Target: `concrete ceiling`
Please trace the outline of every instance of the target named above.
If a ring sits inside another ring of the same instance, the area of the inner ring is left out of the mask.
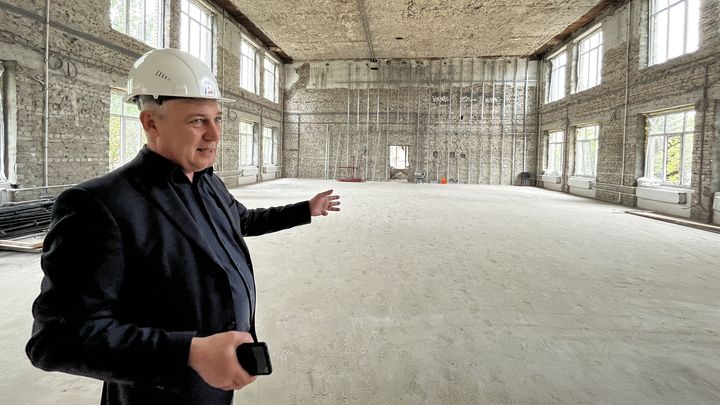
[[[268,45],[274,45],[292,60],[370,59],[369,37],[375,58],[428,58],[506,56],[528,56],[562,36],[570,27],[593,17],[614,1],[602,0],[335,0],[299,0],[295,1],[267,0],[226,0],[221,2],[228,4],[248,20],[269,40]]]

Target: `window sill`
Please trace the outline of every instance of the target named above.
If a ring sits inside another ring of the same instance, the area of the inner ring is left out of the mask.
[[[239,169],[241,176],[248,176],[257,175],[259,171],[257,167],[253,166],[249,166],[247,167],[243,167]]]
[[[545,183],[554,184],[560,184],[561,180],[561,175],[557,174],[544,174],[541,176],[541,180]]]
[[[264,166],[263,169],[263,173],[269,173],[267,174],[275,173],[279,171],[280,171],[281,166],[272,165],[270,166]]]
[[[636,193],[637,198],[673,204],[687,204],[687,202],[691,200],[690,196],[694,191],[686,188],[663,186],[637,186]]]
[[[575,176],[568,178],[568,186],[581,189],[592,189],[596,180],[594,177]]]

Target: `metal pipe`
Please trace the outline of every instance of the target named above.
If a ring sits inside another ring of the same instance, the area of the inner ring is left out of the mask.
[[[715,195],[720,192],[720,136],[717,136],[717,132],[720,128],[720,101],[716,101],[714,107],[714,126],[716,133],[714,137],[714,144],[712,148],[713,153],[711,156],[711,175],[709,196],[712,202]],[[709,223],[714,223],[714,209],[710,209],[710,214]]]
[[[351,90],[350,88],[352,84],[348,83],[348,90],[347,110],[346,133],[346,162],[345,166],[349,166],[349,155],[350,151],[349,147],[350,141],[350,104]],[[348,62],[348,82],[350,82],[351,78],[351,73],[352,71],[351,66],[352,62]]]
[[[390,95],[388,95],[387,117],[386,121],[385,142],[385,153],[387,153],[389,149],[389,113]],[[384,181],[388,181],[388,162],[386,161],[384,165],[385,169],[385,172]]]
[[[419,87],[417,87],[417,94],[416,98],[417,102],[416,109],[416,144],[415,142],[416,155],[413,167],[414,168],[413,172],[416,172],[419,167],[420,145],[420,96]]]
[[[512,118],[511,124],[512,132],[511,176],[510,180],[510,184],[513,185],[515,180],[515,170],[516,148],[516,142],[517,138],[516,133],[516,128],[517,100],[516,92],[517,88],[517,74],[519,61],[516,57],[515,62],[513,77],[512,96],[513,101]]]
[[[528,85],[529,63],[529,59],[526,58],[525,69],[524,86],[523,113],[523,122],[522,126],[523,138],[523,172],[527,172],[527,134],[526,121],[528,110]]]
[[[474,65],[475,57],[471,61],[471,73],[470,78],[471,82],[470,103],[470,111],[468,144],[468,153],[467,157],[468,163],[468,184],[471,184],[472,160],[470,154],[471,149],[470,145],[475,138],[474,136],[473,115],[474,89]]]
[[[489,153],[490,157],[489,162],[489,167],[488,184],[492,184],[492,156],[493,152],[492,148],[493,144],[493,135],[495,116],[495,109],[496,87],[497,61],[496,59],[493,63],[492,72],[492,79],[491,118],[491,124],[489,136],[490,136],[489,143]]]
[[[329,173],[329,161],[330,139],[329,124],[326,124],[326,137],[325,148],[324,169],[324,179],[328,181]]]
[[[296,169],[297,173],[296,177],[300,178],[301,150],[300,148],[301,144],[301,116],[298,116],[297,140],[297,164]]]
[[[357,9],[360,16],[369,52],[369,56],[371,61],[375,62],[376,60],[373,47],[371,34],[369,28],[367,16],[365,11],[364,0],[357,0],[356,3]]]
[[[370,159],[370,84],[368,83],[367,87],[368,95],[367,108],[367,112],[365,115],[365,180],[367,180],[368,159]],[[368,75],[370,72],[368,69]]]
[[[500,155],[499,180],[499,184],[502,185],[503,183],[504,156],[504,150],[505,122],[504,117],[505,112],[506,100],[506,83],[507,65],[506,61],[503,61],[502,66],[502,94],[501,117],[500,124],[501,125],[500,140],[501,145],[500,151]]]
[[[58,185],[48,186],[34,187],[16,188],[12,188],[4,189],[5,192],[13,194],[19,192],[50,189],[59,188],[64,188],[71,187],[75,185],[75,183],[71,184]]]
[[[709,208],[705,208],[703,190],[703,175],[705,135],[705,129],[708,104],[708,90],[709,70],[710,64],[706,64],[704,71],[704,79],[701,105],[702,107],[702,114],[700,130],[700,155],[699,168],[698,193],[698,198],[701,209],[710,214],[709,218],[712,223],[712,200],[714,196],[710,194],[710,203]]]
[[[44,83],[44,146],[43,144],[44,152],[44,186],[49,186],[49,178],[48,174],[49,168],[48,154],[49,146],[48,148],[49,138],[49,52],[50,30],[50,0],[46,0],[46,12],[45,29],[46,33],[45,44],[45,56],[44,63],[45,61],[44,72],[45,76]]]
[[[630,45],[632,6],[632,0],[628,4],[628,13],[626,47],[626,74],[625,87],[624,110],[623,135],[621,163],[621,180],[620,185],[624,187],[626,156],[625,158],[626,148],[627,136],[628,116],[629,96],[630,68]]]
[[[483,153],[483,129],[484,115],[485,93],[485,81],[487,66],[487,60],[483,60],[483,69],[481,85],[481,103],[480,114],[478,142],[478,184],[482,184]]]
[[[6,180],[13,184],[17,182],[16,164],[17,158],[17,99],[16,84],[17,62],[7,60],[3,62],[4,71],[3,74],[3,93],[2,102],[3,120],[4,144],[0,147],[3,151],[3,155],[0,159],[1,162],[0,173],[4,173],[4,179],[0,175],[0,180]]]
[[[450,169],[450,138],[452,131],[452,123],[451,119],[452,109],[452,95],[453,77],[452,60],[450,60],[450,64],[448,65],[447,74],[449,79],[448,88],[448,99],[447,122],[447,132],[445,137],[446,143],[446,160],[445,177],[447,181],[449,179]]]
[[[543,72],[543,64],[541,58],[537,63],[537,67],[536,92],[536,96],[537,124],[536,131],[537,135],[536,144],[536,176],[541,170],[539,166],[540,162],[540,154],[541,120],[542,117],[540,113],[540,87],[541,79]]]
[[[459,102],[459,112],[460,120],[464,121],[463,110],[463,93],[464,63],[464,58],[460,58],[460,91],[458,100]],[[460,178],[460,172],[459,168],[460,164],[460,158],[457,149],[456,151],[455,157],[456,169],[456,180],[458,184],[461,183]],[[459,125],[461,134],[465,135],[465,126],[463,121],[456,124]],[[462,140],[457,137],[456,136],[456,140],[462,145],[462,141]],[[462,151],[462,146],[459,149]]]

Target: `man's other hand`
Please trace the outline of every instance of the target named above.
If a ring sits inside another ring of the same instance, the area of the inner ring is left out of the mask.
[[[340,211],[339,204],[340,206],[340,196],[336,195],[331,195],[333,191],[332,189],[318,194],[309,201],[311,214],[313,216],[317,216],[321,215],[326,216],[328,215],[329,211]]]
[[[240,344],[253,342],[252,336],[246,332],[229,331],[205,337],[194,337],[191,342],[188,364],[203,378],[206,383],[216,388],[227,390],[238,390],[255,381],[256,377],[248,374],[240,365],[237,359],[236,349]]]

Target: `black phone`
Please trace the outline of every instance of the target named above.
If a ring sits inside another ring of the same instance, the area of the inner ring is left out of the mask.
[[[251,375],[268,375],[272,373],[272,368],[267,345],[263,342],[257,342],[253,343],[244,343],[237,347],[236,351],[238,360],[243,369]]]

